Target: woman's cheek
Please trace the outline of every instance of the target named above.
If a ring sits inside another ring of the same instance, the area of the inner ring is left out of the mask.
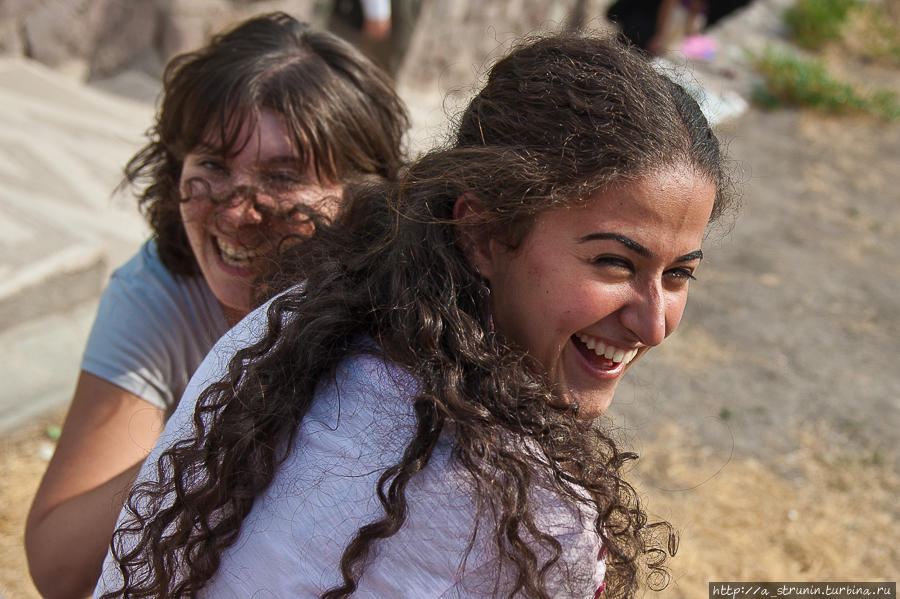
[[[183,223],[186,225],[200,225],[204,220],[205,216],[208,211],[205,206],[208,202],[196,198],[192,199],[181,199],[180,206],[180,211]]]

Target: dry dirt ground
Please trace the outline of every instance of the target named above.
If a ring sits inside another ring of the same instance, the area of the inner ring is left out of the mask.
[[[653,515],[670,521],[680,532],[680,550],[670,563],[672,581],[661,598],[706,598],[708,581],[896,581],[900,562],[900,479],[897,456],[900,427],[900,373],[900,188],[894,179],[900,156],[900,123],[887,124],[867,117],[829,117],[798,110],[753,111],[723,131],[740,172],[745,207],[730,231],[713,232],[681,330],[631,372],[611,411],[614,426],[641,457],[631,476]],[[61,423],[62,414],[57,412],[0,440],[0,592],[7,598],[37,597],[27,575],[21,540],[24,517],[52,444],[44,432],[48,425]],[[844,64],[847,73],[900,90],[900,72]]]

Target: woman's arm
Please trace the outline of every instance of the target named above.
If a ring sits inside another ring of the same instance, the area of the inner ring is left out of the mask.
[[[31,575],[39,591],[48,599],[82,597],[88,595],[96,582],[123,501],[143,462],[161,432],[164,422],[164,411],[135,395],[82,370],[56,449],[33,502],[26,522],[25,545]]]

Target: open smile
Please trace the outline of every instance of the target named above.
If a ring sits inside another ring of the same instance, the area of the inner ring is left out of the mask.
[[[264,254],[261,248],[249,248],[237,245],[230,242],[222,237],[216,236],[212,236],[213,244],[222,263],[234,274],[241,276],[249,276],[253,274],[254,264],[257,259]]]
[[[610,345],[595,337],[582,333],[576,333],[571,338],[573,344],[579,353],[598,375],[617,375],[624,371],[625,366],[633,360],[639,351],[637,348],[630,349],[620,348]]]

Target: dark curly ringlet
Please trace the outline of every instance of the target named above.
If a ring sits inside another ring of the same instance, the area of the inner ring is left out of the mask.
[[[302,165],[314,164],[319,180],[342,183],[363,175],[391,179],[403,162],[401,140],[408,127],[408,116],[387,75],[350,44],[327,32],[319,31],[281,12],[253,18],[218,36],[202,49],[174,57],[164,72],[162,101],[147,145],[130,160],[125,170],[126,182],[142,186],[139,202],[157,239],[160,258],[170,273],[182,275],[200,274],[180,217],[178,185],[184,157],[212,132],[223,155],[236,155],[247,140],[238,139],[240,122],[254,127],[262,109],[269,109],[283,116]]]
[[[559,496],[597,509],[596,529],[608,551],[606,597],[631,597],[645,574],[652,588],[668,583],[665,561],[678,545],[669,523],[650,523],[636,493],[622,477],[625,464],[637,456],[619,448],[603,426],[575,418],[572,410],[555,408],[557,394],[540,365],[493,331],[484,309],[481,279],[460,248],[460,227],[452,221],[453,204],[466,193],[481,207],[471,225],[498,236],[512,247],[523,241],[538,214],[557,207],[583,204],[594,191],[643,177],[663,167],[687,165],[716,184],[715,217],[729,209],[728,181],[718,143],[696,103],[680,87],[655,71],[643,56],[613,39],[567,34],[532,40],[516,48],[492,68],[487,83],[459,120],[457,141],[418,160],[392,185],[356,187],[342,216],[289,250],[285,270],[306,284],[277,296],[268,309],[268,332],[257,344],[240,350],[229,364],[227,376],[201,393],[194,421],[198,434],[165,452],[158,463],[159,482],[136,486],[127,503],[133,515],[117,532],[113,551],[124,577],[124,588],[104,597],[188,597],[216,572],[222,552],[234,542],[255,498],[266,489],[293,442],[319,382],[333,376],[339,360],[360,349],[359,338],[374,338],[383,357],[412,373],[422,384],[414,404],[418,428],[401,461],[383,473],[376,488],[385,516],[361,528],[345,550],[339,565],[344,584],[323,594],[328,599],[351,596],[380,539],[392,536],[406,520],[406,483],[426,467],[441,430],[453,431],[454,458],[470,475],[480,515],[487,516],[503,567],[514,573],[515,589],[503,589],[502,596],[552,597],[545,575],[561,554],[560,542],[540,528],[528,491],[547,469]]]

